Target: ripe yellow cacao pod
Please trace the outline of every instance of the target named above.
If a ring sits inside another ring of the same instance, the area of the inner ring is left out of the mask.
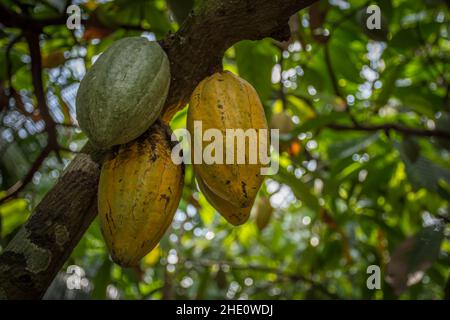
[[[261,231],[267,226],[271,219],[273,213],[273,209],[271,206],[269,199],[266,197],[260,197],[257,201],[254,207],[254,212],[255,216],[256,224],[259,230]]]
[[[244,223],[248,220],[252,206],[244,208],[235,207],[230,203],[217,195],[207,187],[199,176],[196,176],[197,183],[201,192],[202,192],[209,203],[230,223],[236,226],[240,225]]]
[[[200,164],[196,164],[194,156],[195,150],[195,140],[193,144],[193,166],[196,174],[202,181],[215,195],[228,202],[235,208],[250,208],[265,177],[259,173],[262,166],[257,152],[255,151],[256,161],[253,165],[248,162],[250,157],[248,143],[246,143],[245,150],[237,150],[237,139],[234,140],[234,160],[232,164],[226,163],[227,153],[231,153],[232,149],[227,149],[226,137],[228,129],[240,129],[245,132],[249,129],[256,129],[256,145],[263,144],[266,155],[270,140],[259,142],[259,131],[264,128],[269,136],[267,123],[262,105],[254,88],[246,81],[227,71],[216,73],[204,79],[196,88],[191,96],[187,119],[187,127],[194,139],[198,137],[194,131],[195,121],[201,121],[202,131],[210,129],[218,129],[222,133],[223,157],[223,162],[209,164],[204,161]],[[245,163],[239,164],[236,159],[240,156],[245,156]],[[207,141],[202,141],[203,150],[211,143]]]
[[[173,163],[171,159],[171,152],[170,131],[167,126],[158,121],[140,138],[119,147],[115,147],[102,166],[98,194],[98,208],[103,235],[112,257],[115,262],[123,266],[134,266],[157,245],[172,221],[181,197],[184,177],[184,167]]]

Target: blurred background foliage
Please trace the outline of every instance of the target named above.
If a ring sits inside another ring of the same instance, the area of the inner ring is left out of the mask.
[[[198,299],[202,298],[283,299],[359,298],[378,299],[441,299],[450,296],[450,248],[449,235],[450,163],[449,159],[450,141],[449,69],[450,47],[449,1],[441,0],[397,0],[369,1],[323,0],[291,17],[291,41],[280,43],[269,39],[239,42],[225,52],[223,66],[251,82],[259,93],[271,126],[281,130],[280,172],[266,180],[249,221],[241,227],[233,227],[217,214],[197,189],[191,167],[187,167],[183,197],[172,225],[158,247],[145,257],[139,268],[125,269],[111,263],[97,221],[92,224],[47,292],[45,298],[146,299]],[[2,27],[0,31],[0,100],[1,104],[0,145],[0,197],[10,191],[32,170],[30,181],[14,198],[0,205],[0,250],[4,248],[87,139],[77,126],[74,100],[80,80],[99,54],[116,40],[126,36],[141,35],[155,41],[177,30],[195,2],[170,0],[108,1],[73,1],[82,8],[82,29],[72,31],[62,25],[45,27],[40,37],[44,86],[51,119],[55,123],[58,147],[47,153],[38,168],[33,168],[48,142],[46,121],[37,108],[30,70],[30,51],[18,29]],[[50,18],[60,15],[66,4],[56,0],[0,0],[1,4],[16,12],[36,18]],[[382,30],[369,30],[366,26],[366,6],[378,3],[382,14]],[[381,290],[369,290],[366,285],[368,265],[380,265],[382,276]],[[186,113],[184,108],[171,122],[172,129],[185,127]]]

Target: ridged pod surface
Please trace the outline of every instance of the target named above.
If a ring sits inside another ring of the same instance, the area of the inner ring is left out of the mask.
[[[123,266],[133,266],[157,245],[172,221],[181,197],[184,177],[184,167],[173,163],[171,159],[171,152],[170,131],[167,126],[158,121],[142,136],[136,140],[116,148],[112,151],[102,167],[98,193],[98,207],[103,235],[114,261]]]
[[[225,163],[227,153],[233,150],[226,150],[226,129],[241,129],[245,131],[249,129],[268,129],[267,123],[262,105],[254,88],[246,81],[227,71],[216,73],[204,79],[195,89],[190,100],[187,119],[187,127],[192,137],[196,137],[194,130],[195,121],[201,121],[203,134],[207,129],[217,129],[221,131],[223,136],[223,164],[213,163],[209,164],[204,161],[200,164],[196,164],[193,158],[193,164],[196,175],[200,178],[206,187],[219,197],[228,202],[235,208],[246,208],[251,207],[264,178],[260,173],[262,165],[259,160],[258,153],[255,154],[257,160],[255,164],[249,164],[249,150],[247,142],[245,150],[238,150],[245,153],[245,163],[241,164],[237,163],[236,158],[237,152],[235,143],[234,152],[235,156],[233,164]],[[203,141],[203,150],[211,142]],[[268,144],[268,140],[263,142],[265,150]],[[191,153],[194,155],[195,144]],[[260,130],[256,130],[258,136]]]
[[[169,61],[164,51],[157,42],[152,42],[142,37],[128,37],[117,41],[98,58],[81,82],[77,94],[76,102],[77,106],[77,118],[80,126],[93,144],[102,149],[106,149],[112,146],[129,142],[143,134],[156,120],[159,116],[166,99],[169,87],[170,77]]]
[[[252,206],[251,205],[245,208],[234,207],[231,203],[223,199],[217,195],[205,185],[201,178],[197,176],[197,183],[201,192],[202,192],[209,203],[230,223],[236,226],[240,225],[244,223],[248,220],[251,210]]]

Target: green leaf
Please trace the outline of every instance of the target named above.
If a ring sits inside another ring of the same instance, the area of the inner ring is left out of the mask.
[[[438,193],[443,192],[440,189],[440,184],[442,189],[442,183],[450,184],[450,170],[447,169],[422,156],[418,156],[415,162],[411,161],[404,147],[395,143],[395,147],[399,150],[401,158],[405,164],[405,168],[409,181],[417,188],[424,188],[430,191]],[[443,179],[443,183],[439,181]]]
[[[433,118],[438,109],[439,106],[442,105],[442,99],[435,95],[424,89],[422,85],[416,85],[418,86],[400,87],[395,87],[394,95],[401,101],[403,107],[410,109],[416,112],[427,116]]]
[[[416,29],[414,28],[403,28],[405,29],[400,29],[393,37],[389,42],[388,45],[396,48],[397,49],[401,49],[403,50],[416,48],[416,47],[420,46],[420,39]]]
[[[301,122],[302,121],[303,121],[311,119],[315,117],[315,113],[311,106],[307,104],[304,100],[298,97],[291,95],[287,96],[287,100],[290,104],[291,108],[295,115],[299,116]]]
[[[300,134],[301,133],[319,129],[323,127],[333,123],[340,119],[344,119],[348,117],[348,115],[344,113],[334,112],[332,112],[332,113],[324,115],[317,116],[317,117],[307,121],[302,124],[295,129],[292,133],[294,135]]]
[[[181,1],[177,0],[167,0],[167,2],[169,6],[175,17],[176,21],[180,24],[184,21],[194,6],[195,0],[185,0]]]
[[[258,93],[262,102],[267,101],[272,92],[271,74],[276,52],[270,40],[254,41],[245,40],[238,43],[234,46],[235,50],[236,59],[239,75],[253,85]]]
[[[308,186],[299,179],[297,179],[294,175],[290,173],[284,168],[280,167],[278,175],[273,178],[279,181],[286,184],[291,187],[292,190],[297,198],[308,207],[315,212],[319,212],[318,211],[320,207],[317,197],[313,194]]]
[[[28,202],[24,199],[16,199],[9,201],[0,206],[0,215],[1,221],[0,238],[3,238],[7,236],[17,228],[21,226],[27,219],[29,215]],[[5,196],[0,194],[0,198],[1,197]]]
[[[420,155],[420,146],[417,142],[417,141],[410,137],[405,137],[402,142],[401,147],[404,154],[408,159],[411,163],[415,163],[416,161]]]
[[[21,59],[21,54],[18,50],[11,49],[10,51],[11,73],[13,76],[16,72],[16,71],[20,69],[24,64]],[[7,67],[8,65],[6,57],[6,47],[2,47],[1,49],[0,47],[0,82],[5,80],[8,78],[8,74]]]
[[[419,282],[422,278],[425,271],[433,265],[434,261],[438,258],[442,241],[444,237],[444,227],[440,225],[433,225],[424,228],[414,236],[407,239],[396,248],[392,255],[387,267],[388,273],[387,280],[393,287],[396,293],[399,294],[406,290],[407,287]]]
[[[407,158],[406,154],[403,154],[402,158],[405,163],[407,175],[411,183],[418,188],[423,187],[429,190],[434,192],[438,192],[439,186],[439,179],[442,179],[448,183],[450,183],[450,170],[447,169],[436,164],[430,160],[421,156],[413,163]]]
[[[364,149],[379,139],[379,133],[374,134],[345,140],[339,141],[330,145],[328,149],[328,154],[330,159],[341,158],[345,158],[351,156],[356,153]]]
[[[106,295],[106,291],[107,287],[111,280],[111,268],[112,264],[108,257],[106,256],[102,264],[98,270],[97,271],[96,276],[93,281],[94,287],[92,294],[93,299],[104,299]]]
[[[28,159],[31,156],[25,152],[18,143],[12,143],[1,150],[0,159],[0,167],[2,171],[3,179],[3,184],[9,187],[25,176],[29,169],[30,163]]]
[[[382,88],[376,99],[376,103],[378,107],[383,107],[387,103],[393,92],[395,88],[395,83],[401,74],[403,70],[404,66],[402,63],[390,68],[383,72],[381,76],[382,84]]]
[[[356,83],[362,82],[362,79],[360,75],[360,66],[359,59],[357,59],[355,50],[351,50],[346,43],[342,43],[336,40],[333,40],[329,49],[332,66],[336,73],[337,79],[343,78],[347,80]]]

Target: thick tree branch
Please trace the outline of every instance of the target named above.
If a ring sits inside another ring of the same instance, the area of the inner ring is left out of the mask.
[[[12,27],[19,28],[25,30],[41,30],[44,26],[59,25],[64,25],[66,22],[66,15],[65,10],[61,16],[53,18],[41,19],[37,20],[25,15],[20,14],[13,11],[3,4],[0,3],[0,23],[7,27]]]
[[[36,299],[42,297],[55,275],[60,269],[78,241],[96,214],[95,209],[96,197],[99,174],[99,164],[97,156],[85,149],[81,154],[77,155],[56,185],[36,208],[28,221],[10,243],[0,257],[0,297],[12,299]],[[168,98],[166,103],[164,117],[166,121],[185,104],[198,82],[221,67],[221,59],[226,49],[238,41],[246,39],[254,40],[272,36],[279,40],[284,40],[289,37],[287,26],[289,17],[299,10],[315,2],[315,0],[207,0],[190,15],[176,34],[171,35],[161,42],[170,59],[172,79]],[[41,28],[44,21],[31,22],[19,16],[17,22],[0,4],[0,22],[7,26],[18,27],[28,30],[34,25]],[[55,21],[45,21],[53,25]],[[65,24],[65,18],[64,21],[56,24]]]
[[[168,54],[171,65],[171,85],[170,94],[167,100],[163,117],[163,121],[169,121],[174,114],[186,104],[195,86],[203,79],[221,68],[221,63],[224,52],[231,46],[242,39],[257,40],[266,37],[271,37],[280,41],[288,40],[290,36],[288,21],[291,15],[317,1],[314,0],[270,0],[220,1],[205,1],[191,13],[182,25],[179,31],[165,39],[161,44]]]
[[[94,157],[85,153],[80,153],[72,162],[58,182],[37,207],[30,218],[11,241],[0,257],[0,299],[36,299],[41,297],[95,216],[96,212],[96,190],[100,171],[98,162],[94,161]]]

